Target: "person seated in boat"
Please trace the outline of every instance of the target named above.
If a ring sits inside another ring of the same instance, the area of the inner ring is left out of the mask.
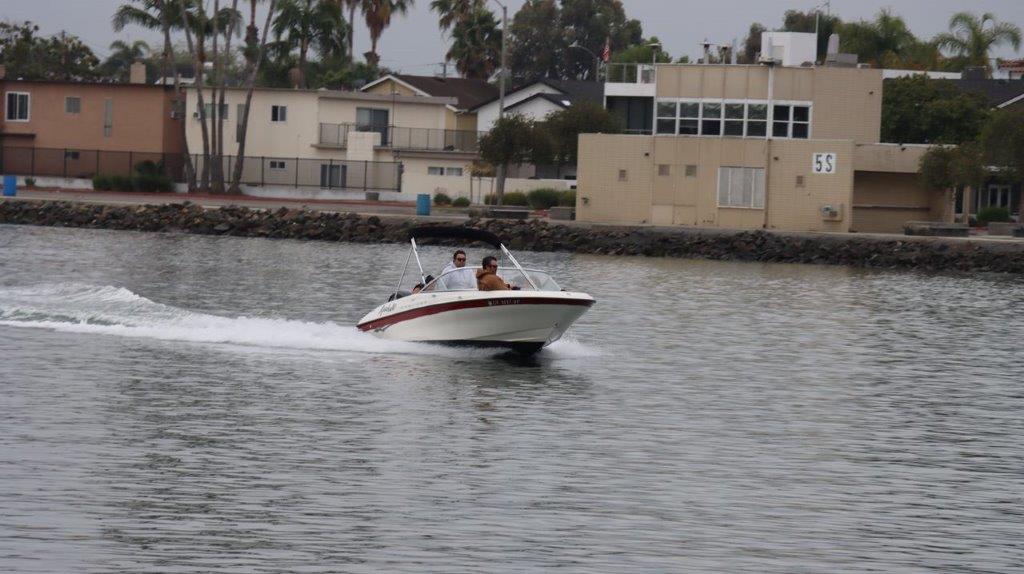
[[[442,271],[440,278],[438,287],[442,290],[473,290],[477,289],[477,282],[472,269],[466,267],[467,256],[465,252],[461,249],[454,252],[452,260]]]
[[[496,257],[492,256],[488,256],[483,259],[481,268],[476,271],[477,288],[482,291],[505,290],[512,289],[509,285],[497,275],[498,265]]]

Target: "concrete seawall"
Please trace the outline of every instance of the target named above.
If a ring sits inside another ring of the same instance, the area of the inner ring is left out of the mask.
[[[502,237],[512,249],[602,254],[843,265],[863,267],[953,271],[1024,273],[1024,242],[829,234],[793,234],[777,232],[642,228],[549,224],[541,220],[517,221],[471,219],[463,224],[486,229]],[[388,217],[282,208],[274,211],[239,207],[204,209],[193,204],[118,206],[52,201],[0,201],[0,223],[123,230],[372,243],[406,241],[406,229],[424,222],[405,216]]]

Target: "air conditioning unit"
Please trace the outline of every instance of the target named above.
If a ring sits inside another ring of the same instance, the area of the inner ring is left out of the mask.
[[[841,221],[843,218],[843,205],[830,205],[825,205],[820,208],[820,213],[823,220],[828,221]]]

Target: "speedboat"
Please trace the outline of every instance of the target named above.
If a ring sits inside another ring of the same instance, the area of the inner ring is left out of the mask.
[[[466,346],[507,348],[524,355],[533,354],[556,340],[595,303],[595,299],[586,293],[563,290],[545,271],[523,268],[498,237],[487,231],[473,228],[448,226],[422,226],[409,230],[410,251],[396,288],[385,302],[363,317],[357,325],[360,330],[385,339]],[[472,268],[453,269],[433,279],[423,271],[416,240],[426,238],[442,238],[484,243],[496,249],[499,255],[498,275],[512,289],[495,291],[447,287],[452,281],[445,281],[453,273],[476,273]],[[411,279],[424,287],[414,293],[404,289],[409,262],[414,259],[418,270],[418,276]]]

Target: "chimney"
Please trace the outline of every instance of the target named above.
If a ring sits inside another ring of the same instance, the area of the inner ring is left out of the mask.
[[[135,62],[131,64],[129,72],[129,83],[134,84],[146,84],[146,65],[140,62]]]

